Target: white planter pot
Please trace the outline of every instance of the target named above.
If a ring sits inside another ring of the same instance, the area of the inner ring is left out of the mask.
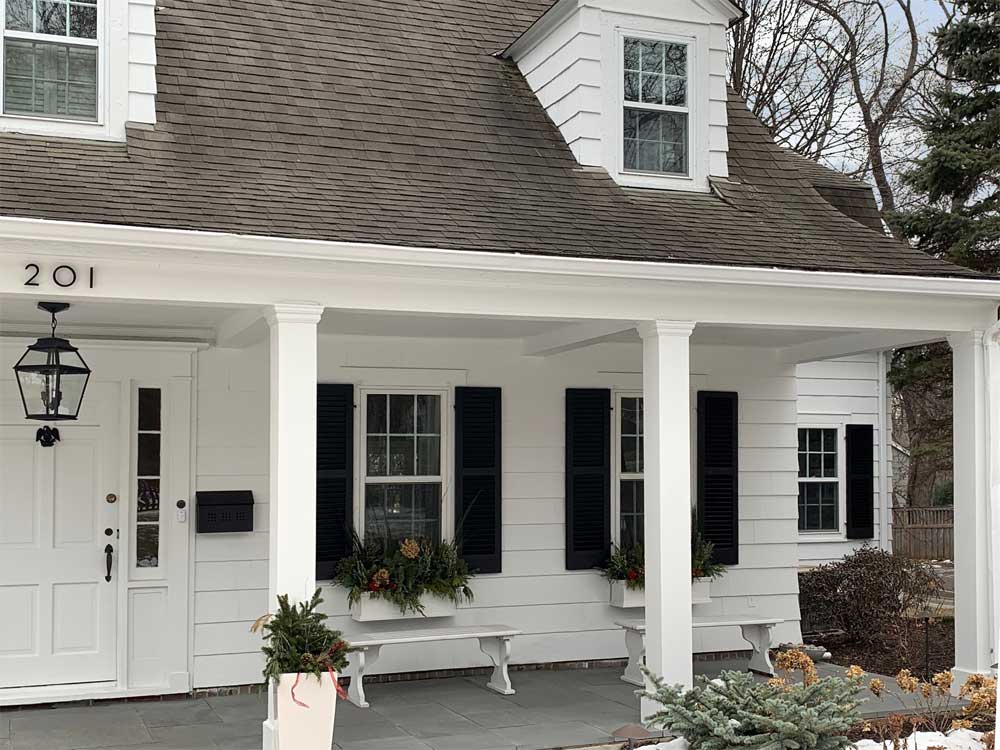
[[[408,612],[404,614],[396,604],[384,599],[365,594],[358,603],[351,606],[351,615],[353,620],[361,622],[448,617],[456,615],[457,605],[450,600],[432,596],[425,597],[423,601],[424,613]]]
[[[692,580],[692,602],[694,605],[703,604],[708,604],[711,600],[711,578],[697,578]]]
[[[623,608],[636,608],[645,606],[644,595],[644,589],[629,589],[624,581],[618,580],[610,581],[610,605],[614,607]]]
[[[276,707],[278,750],[329,750],[332,744],[337,696],[334,680],[329,673],[323,673],[319,681],[313,675],[301,674],[296,687],[296,673],[281,674],[276,689]],[[305,706],[299,705],[292,699],[292,686],[295,686],[295,699]]]

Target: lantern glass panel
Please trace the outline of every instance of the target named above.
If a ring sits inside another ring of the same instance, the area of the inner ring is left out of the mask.
[[[47,420],[75,419],[78,414],[90,372],[80,355],[76,351],[47,347],[39,349],[33,347],[28,350],[15,368],[27,418]]]

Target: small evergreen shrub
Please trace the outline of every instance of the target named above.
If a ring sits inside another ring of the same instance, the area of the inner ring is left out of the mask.
[[[330,629],[325,623],[327,616],[317,610],[322,601],[318,588],[309,602],[291,604],[287,595],[278,595],[278,612],[259,617],[250,629],[254,632],[263,631],[264,644],[262,648],[265,658],[264,676],[266,681],[277,681],[281,674],[293,673],[310,675],[319,680],[323,673],[340,673],[348,666],[347,654],[352,650],[339,631]]]
[[[897,637],[901,631],[906,617],[925,609],[929,600],[938,590],[939,584],[927,567],[919,562],[896,556],[881,550],[866,546],[836,562],[799,573],[800,605],[804,626],[809,629],[842,630],[851,642],[869,644]]]
[[[651,676],[656,688],[645,696],[664,706],[651,719],[652,723],[684,737],[693,750],[730,750],[735,747],[756,750],[844,750],[851,744],[846,732],[858,721],[859,692],[863,684],[859,678],[817,678],[804,669],[804,684],[789,684],[780,678],[765,682],[757,682],[751,673],[725,672],[717,679],[699,678],[695,687],[687,691],[663,684],[662,680]],[[812,664],[804,654],[795,652],[806,661]]]

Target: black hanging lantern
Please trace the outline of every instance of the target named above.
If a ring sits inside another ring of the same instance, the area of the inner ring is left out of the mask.
[[[77,419],[84,394],[91,372],[76,348],[67,339],[56,337],[56,314],[69,308],[69,304],[61,303],[40,302],[37,307],[51,314],[51,336],[39,339],[30,346],[14,367],[26,418],[45,421],[64,421]]]

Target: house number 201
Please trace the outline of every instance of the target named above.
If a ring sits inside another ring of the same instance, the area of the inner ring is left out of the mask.
[[[94,289],[95,283],[95,269],[91,266],[83,270],[81,275],[74,266],[62,264],[53,268],[49,277],[54,284],[61,288],[69,288],[75,286],[79,281],[87,284],[88,288]],[[40,287],[40,277],[44,278],[42,268],[37,263],[29,263],[24,267],[28,275],[23,286],[34,287]]]

